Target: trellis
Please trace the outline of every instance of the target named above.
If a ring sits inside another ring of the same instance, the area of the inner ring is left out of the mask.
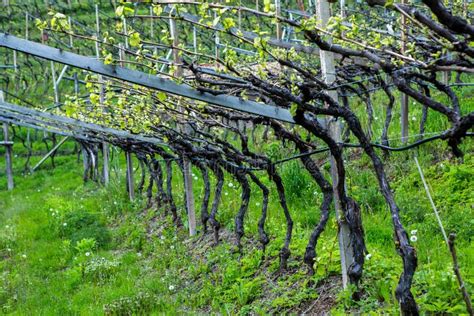
[[[150,88],[171,94],[230,109],[249,113],[253,115],[261,116],[286,122],[294,123],[293,115],[286,109],[277,106],[251,101],[244,101],[236,97],[232,97],[223,95],[215,95],[195,89],[189,86],[177,84],[167,79],[151,76],[135,71],[116,66],[104,65],[94,59],[79,55],[66,52],[42,45],[25,41],[6,34],[0,34],[0,46],[5,47],[43,58],[80,68],[85,70],[112,78],[141,85]],[[308,50],[303,46],[282,41],[282,31],[277,24],[277,35],[276,39],[270,39],[269,44],[279,47],[290,48],[294,48],[299,47],[300,51],[313,54],[320,52],[317,50]],[[216,36],[215,47],[217,56],[220,43],[218,39],[218,32],[216,32]],[[185,19],[196,22],[193,16],[180,15]],[[244,37],[251,39],[254,34],[243,31]],[[9,113],[6,109],[5,115],[7,122],[13,122],[14,120],[8,117]],[[219,74],[212,70],[206,70],[213,75],[218,76]],[[323,59],[323,64],[331,61]],[[33,124],[30,126],[41,126],[41,124]],[[218,31],[223,25],[217,25]],[[446,134],[446,139],[453,136]],[[371,143],[364,146],[367,146],[372,147]],[[24,114],[15,114],[19,117]],[[331,75],[330,71],[325,76]],[[120,49],[120,53],[123,53],[123,49]],[[297,12],[292,12],[292,14],[297,14]],[[281,10],[277,7],[277,11]]]

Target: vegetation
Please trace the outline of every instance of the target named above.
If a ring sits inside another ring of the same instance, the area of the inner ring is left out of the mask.
[[[278,254],[284,222],[274,198],[270,199],[268,230],[272,239],[268,249],[268,258],[262,263],[262,252],[258,249],[256,225],[251,219],[260,212],[257,199],[250,204],[247,241],[242,256],[231,254],[231,225],[223,233],[223,243],[213,247],[211,238],[198,236],[189,240],[185,228],[178,231],[162,210],[145,209],[145,201],[129,202],[119,173],[107,189],[93,183],[83,184],[79,164],[73,155],[56,157],[56,168],[52,169],[49,163],[33,175],[16,176],[16,190],[7,193],[5,183],[1,183],[1,229],[0,244],[2,282],[0,300],[3,313],[26,314],[102,314],[119,315],[150,312],[171,314],[194,313],[302,313],[320,298],[311,311],[330,311],[334,314],[352,311],[396,314],[398,309],[394,293],[400,263],[393,260],[392,234],[383,201],[375,186],[373,177],[363,163],[350,164],[350,174],[359,174],[351,179],[349,189],[361,201],[367,245],[369,253],[363,280],[363,299],[357,302],[352,300],[350,293],[341,290],[339,254],[336,237],[336,223],[333,215],[320,243],[315,275],[309,278],[300,263],[312,225],[318,217],[312,207],[320,198],[311,186],[301,190],[302,181],[296,163],[281,166],[281,170],[288,192],[290,209],[301,210],[295,214],[296,229],[291,251],[295,254],[289,262],[291,272],[277,279],[275,275],[279,265]],[[413,162],[406,162],[406,154],[392,156],[390,173],[396,179],[395,190],[403,208],[411,211],[403,215],[407,228],[418,240],[414,243],[419,257],[419,267],[415,277],[414,289],[421,309],[427,312],[455,314],[464,313],[464,305],[458,291],[447,250],[427,199],[422,190],[419,175]],[[461,268],[470,292],[474,287],[474,271],[471,263],[474,257],[474,242],[472,234],[473,202],[469,189],[473,184],[474,156],[468,155],[462,165],[444,158],[430,158],[431,147],[426,147],[420,153],[425,157],[422,164],[446,228],[458,234],[458,249]],[[223,201],[223,222],[231,223],[233,209],[238,201],[235,188],[226,187]],[[23,159],[16,159],[15,171],[21,172]],[[203,187],[199,184],[193,189],[199,198]],[[183,186],[177,177],[175,193]],[[179,213],[184,217],[184,205],[179,205]]]
[[[339,5],[320,0],[313,8],[302,1],[265,1],[255,8],[252,1],[231,0],[224,2],[196,2],[171,5],[132,4],[124,1],[49,3],[5,1],[0,38],[4,68],[0,83],[8,102],[0,101],[0,121],[11,123],[3,131],[12,133],[16,189],[0,192],[1,307],[6,314],[92,314],[125,315],[158,313],[173,314],[361,313],[417,315],[421,313],[473,314],[470,298],[474,281],[472,220],[474,213],[472,188],[474,158],[472,148],[474,109],[472,80],[474,27],[470,23],[470,4],[450,1],[448,8],[441,0],[422,0],[422,4],[377,0]],[[52,156],[31,168],[53,146]],[[5,155],[10,158],[11,144],[4,142]],[[443,227],[452,234],[447,248]],[[6,169],[8,178],[11,166],[6,158]],[[57,134],[69,137],[58,142]],[[426,188],[421,169],[430,185]],[[441,218],[431,208],[436,204]]]

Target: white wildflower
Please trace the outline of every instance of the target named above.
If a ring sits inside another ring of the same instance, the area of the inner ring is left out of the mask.
[[[411,230],[411,235],[416,235],[417,234],[417,230]]]
[[[170,249],[174,250],[172,249],[176,248],[172,245],[170,247]]]
[[[22,258],[27,258],[26,254],[24,254],[23,253]]]
[[[261,205],[260,204],[259,202],[256,202],[256,205],[257,207]]]
[[[369,260],[372,256],[372,254],[368,253],[365,257],[366,260]]]
[[[85,255],[86,257],[87,255],[87,257],[91,255],[91,253],[90,252],[86,252]]]
[[[412,242],[416,242],[417,240],[417,236],[416,235],[412,235],[410,238],[410,239]]]
[[[416,121],[416,117],[414,115],[412,118],[412,121]]]
[[[174,285],[170,285],[169,288],[170,291],[172,291],[176,288],[175,287]]]
[[[139,257],[143,256],[142,255],[142,253],[138,252],[136,255]]]
[[[228,185],[230,188],[234,187],[234,185],[231,181]]]
[[[65,222],[64,224],[63,222],[63,225],[65,228],[68,224]]]

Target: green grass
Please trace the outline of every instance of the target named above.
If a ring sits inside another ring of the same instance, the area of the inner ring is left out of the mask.
[[[320,194],[296,161],[280,167],[287,188],[290,207],[296,223],[289,266],[292,272],[276,280],[274,274],[278,268],[278,252],[284,237],[284,219],[275,196],[271,197],[267,229],[272,239],[267,252],[268,260],[261,266],[261,251],[256,248],[256,223],[259,212],[259,193],[254,190],[246,223],[245,253],[241,259],[226,242],[211,248],[209,242],[186,238],[186,228],[177,233],[169,219],[160,215],[154,220],[155,210],[143,211],[143,201],[138,201],[132,204],[127,201],[121,174],[117,174],[107,190],[93,183],[82,184],[81,163],[73,156],[57,157],[57,167],[51,170],[49,161],[34,175],[20,176],[21,159],[16,159],[15,172],[16,189],[8,193],[3,182],[0,186],[0,276],[0,304],[4,313],[49,315],[56,314],[93,314],[134,312],[175,314],[212,312],[219,313],[275,313],[302,310],[298,307],[317,298],[316,284],[331,275],[340,273],[337,245],[335,238],[336,227],[334,215],[318,246],[317,274],[311,278],[306,275],[301,260],[311,228],[318,221]],[[401,156],[393,156],[388,167],[408,231],[417,229],[418,240],[414,243],[418,251],[419,263],[413,290],[423,311],[454,313],[463,312],[463,306],[452,271],[449,254],[443,242],[414,165]],[[371,258],[367,262],[363,280],[364,296],[361,302],[354,302],[346,292],[340,292],[333,313],[350,311],[397,313],[394,291],[402,263],[394,250],[390,215],[377,189],[374,176],[367,168],[367,162],[362,159],[350,164],[348,190],[362,205],[367,245]],[[458,250],[461,268],[471,294],[474,288],[474,244],[471,226],[474,215],[472,188],[474,160],[469,154],[462,165],[445,160],[429,165],[429,157],[421,160],[447,230],[458,232]],[[233,229],[233,218],[238,207],[240,189],[226,186],[219,219],[227,229]],[[179,175],[175,169],[175,197],[183,217],[182,186]],[[199,178],[193,187],[199,204],[202,184]],[[94,238],[96,245],[89,243],[82,238]]]

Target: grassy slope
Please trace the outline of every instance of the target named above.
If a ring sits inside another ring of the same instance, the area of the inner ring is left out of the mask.
[[[1,272],[0,303],[4,311],[19,314],[55,314],[62,313],[101,314],[106,303],[108,310],[130,310],[136,308],[171,314],[196,311],[233,312],[260,312],[303,311],[323,288],[331,288],[330,300],[322,293],[332,310],[359,309],[366,312],[376,310],[397,313],[393,293],[401,266],[392,244],[390,217],[375,187],[374,179],[363,160],[351,166],[349,190],[362,202],[368,249],[372,256],[367,263],[364,281],[365,296],[361,303],[351,302],[349,292],[339,292],[337,282],[330,278],[331,287],[320,281],[339,272],[334,217],[318,246],[319,262],[316,276],[309,278],[301,266],[301,258],[310,229],[318,218],[315,203],[319,198],[307,176],[292,164],[282,168],[296,225],[292,248],[291,273],[278,279],[274,277],[278,264],[277,254],[284,234],[283,218],[273,196],[269,211],[268,230],[273,238],[268,251],[269,259],[260,266],[261,251],[256,248],[255,236],[259,200],[252,198],[247,224],[246,254],[239,260],[226,242],[217,247],[210,247],[210,241],[186,240],[184,229],[174,238],[175,230],[166,218],[153,211],[144,211],[140,201],[133,205],[127,203],[122,183],[115,181],[107,191],[93,184],[82,185],[80,165],[72,155],[57,158],[58,167],[53,170],[45,168],[32,176],[18,177],[20,165],[16,164],[16,189],[10,193],[5,191],[4,182],[0,187],[0,266]],[[423,310],[454,312],[462,310],[447,252],[414,168],[410,168],[394,185],[409,230],[418,229],[416,245],[420,259],[414,290]],[[464,165],[454,165],[448,161],[442,161],[430,167],[426,175],[432,186],[435,200],[449,229],[458,232],[461,265],[471,293],[474,285],[474,245],[472,227],[474,198],[468,188],[472,186],[474,159],[468,155]],[[238,206],[238,188],[225,187],[226,196],[219,219],[231,230],[233,215]],[[89,249],[87,243],[80,243],[81,249],[76,249],[77,240],[94,236],[99,244]],[[175,195],[178,202],[182,202],[179,178],[175,176]],[[199,179],[195,189],[198,196],[201,188]],[[397,158],[391,169],[401,160]]]

